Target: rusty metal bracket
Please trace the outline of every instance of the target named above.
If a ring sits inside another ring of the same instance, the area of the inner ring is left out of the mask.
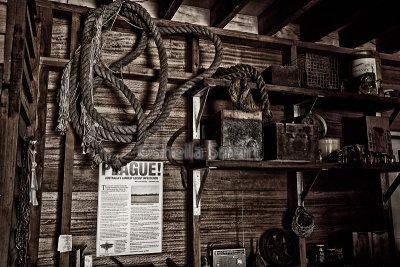
[[[385,203],[390,199],[392,195],[396,190],[397,188],[400,184],[400,172],[395,179],[384,194],[383,198],[383,202]]]
[[[400,108],[395,108],[389,118],[389,125],[390,125],[394,122],[398,115],[400,111]]]
[[[314,176],[313,180],[312,180],[308,183],[304,189],[301,194],[301,202],[302,204],[305,199],[307,195],[318,178],[322,170],[323,169],[319,170],[317,174]]]
[[[201,118],[203,114],[204,110],[211,87],[209,86],[207,86],[206,92],[205,96],[203,100],[203,103],[201,103],[200,109],[196,119],[196,129],[197,131],[200,124]]]
[[[201,198],[205,183],[207,179],[210,169],[211,168],[205,168],[205,170],[201,178],[200,183],[196,196],[196,207],[199,207],[199,205]]]

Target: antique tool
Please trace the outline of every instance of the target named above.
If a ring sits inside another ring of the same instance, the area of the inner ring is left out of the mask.
[[[273,266],[278,266],[280,267],[287,266],[293,262],[295,255],[295,246],[289,235],[285,230],[278,228],[273,228],[264,232],[260,238],[259,243],[260,253],[266,262]]]

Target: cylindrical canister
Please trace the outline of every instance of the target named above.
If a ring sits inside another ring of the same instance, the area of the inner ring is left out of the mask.
[[[361,51],[358,51],[353,54],[351,64],[352,90],[357,90],[361,94],[369,94],[378,95],[383,93],[382,83],[381,78],[381,72],[377,63],[376,54],[371,50],[365,50]]]
[[[315,244],[313,247],[313,258],[314,264],[318,265],[318,266],[324,263],[325,261],[325,248],[324,244]]]
[[[376,78],[378,74],[377,71],[377,66],[375,56],[373,51],[369,50],[361,50],[363,51],[358,51],[354,53],[353,54],[351,64],[351,72],[352,78],[354,78],[358,77],[363,74],[370,72],[374,73]]]
[[[340,139],[338,138],[323,138],[319,140],[318,141],[319,150],[321,151],[321,156],[323,157],[328,155],[334,151],[340,149]]]

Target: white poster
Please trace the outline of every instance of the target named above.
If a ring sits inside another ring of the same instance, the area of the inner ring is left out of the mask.
[[[129,163],[116,173],[110,168],[100,163],[99,176],[98,201],[96,256],[111,256],[156,253],[162,253],[162,223],[163,193],[163,162],[153,162],[135,161]]]

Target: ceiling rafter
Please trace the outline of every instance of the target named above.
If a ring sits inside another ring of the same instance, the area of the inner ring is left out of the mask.
[[[400,22],[398,18],[398,11],[392,1],[379,1],[379,5],[375,8],[372,7],[369,12],[364,12],[363,15],[344,28],[339,31],[339,40],[340,46],[354,48],[359,46],[372,40],[380,34],[386,30],[391,28],[399,24]]]
[[[210,25],[213,27],[218,27],[222,28],[226,26],[235,16],[238,12],[240,12],[243,8],[250,0],[233,0],[229,1],[216,1],[215,3],[210,10]]]
[[[299,0],[295,1],[287,0],[282,0],[278,1],[275,1],[261,13],[258,17],[258,25],[259,33],[262,34],[272,35],[281,29],[288,24],[298,19],[301,15],[305,13],[319,3],[322,0]]]
[[[183,1],[184,0],[160,0],[158,1],[159,5],[159,18],[166,19],[170,20],[174,16],[178,9],[181,5]]]
[[[400,37],[399,39],[400,33],[400,25],[398,25],[379,35],[376,39],[376,50],[383,53],[394,53],[399,51],[400,49]]]
[[[96,5],[99,6],[103,5],[107,5],[113,2],[113,0],[96,0]]]
[[[360,9],[361,4],[364,3],[364,6],[369,6],[368,2],[372,2],[374,0],[355,0],[351,1],[345,0],[337,0],[335,1],[322,1],[303,17],[301,18],[299,23],[300,27],[300,38],[302,41],[315,42],[327,35],[344,27],[361,14]]]

